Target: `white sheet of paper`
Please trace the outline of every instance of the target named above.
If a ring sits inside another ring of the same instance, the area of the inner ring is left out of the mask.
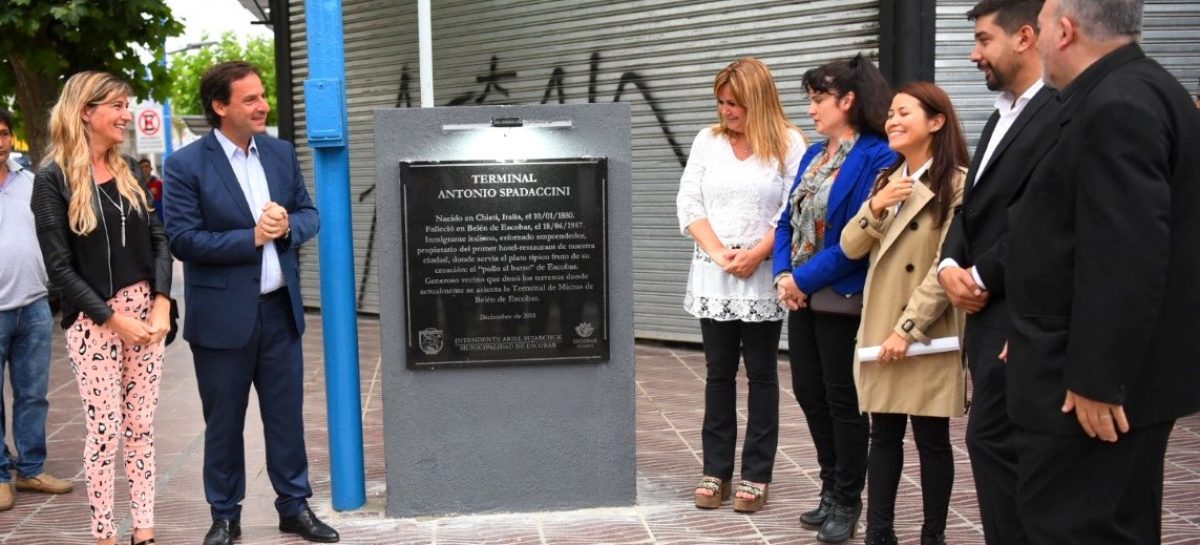
[[[926,345],[919,342],[911,344],[907,352],[907,356],[914,356],[948,352],[960,350],[959,342],[957,337],[932,338],[930,343]],[[877,361],[881,347],[879,346],[863,347],[858,350],[858,356],[860,361]]]

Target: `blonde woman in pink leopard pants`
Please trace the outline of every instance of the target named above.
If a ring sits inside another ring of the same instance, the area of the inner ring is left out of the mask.
[[[127,344],[110,328],[98,324],[82,314],[66,332],[71,361],[86,414],[85,421],[88,433],[84,451],[87,487],[93,511],[95,530],[115,525],[112,517],[116,454],[119,435],[124,441],[124,465],[130,492],[130,508],[135,528],[154,528],[155,460],[153,433],[153,418],[158,399],[164,345],[162,341],[151,344]],[[143,281],[119,291],[107,304],[118,313],[144,321],[151,309],[153,295],[147,282]]]
[[[139,167],[118,151],[132,117],[129,110],[130,86],[110,74],[85,72],[71,76],[51,114],[49,161],[36,175],[32,200],[39,241],[48,275],[58,291],[70,357],[86,415],[84,463],[91,516],[90,530],[98,545],[115,545],[119,520],[112,514],[117,446],[123,440],[125,472],[129,486],[133,533],[129,542],[134,545],[154,544],[155,463],[153,425],[166,338],[170,328],[170,294],[172,262],[165,233],[151,207],[151,199]]]

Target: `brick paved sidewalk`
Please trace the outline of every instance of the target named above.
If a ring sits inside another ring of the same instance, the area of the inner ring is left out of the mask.
[[[798,527],[798,514],[813,504],[818,490],[815,458],[802,415],[790,391],[790,368],[781,358],[781,438],[770,502],[764,511],[751,516],[736,514],[727,506],[719,511],[699,511],[692,506],[691,492],[700,475],[700,434],[703,387],[703,356],[696,347],[641,343],[637,345],[637,437],[638,505],[631,508],[409,519],[384,518],[385,480],[380,389],[379,330],[377,320],[360,320],[361,365],[368,503],[360,512],[336,513],[330,507],[320,320],[313,314],[305,341],[307,438],[315,496],[312,507],[342,532],[343,543],[360,544],[671,544],[815,544],[814,532]],[[199,544],[210,522],[201,482],[203,427],[190,354],[184,341],[169,347],[156,423],[159,477],[156,515],[159,544]],[[84,431],[78,393],[66,359],[61,333],[56,331],[51,386],[48,472],[75,481],[76,491],[63,497],[21,493],[13,510],[0,514],[0,544],[91,544],[81,462]],[[1200,417],[1193,416],[1178,423],[1168,451],[1163,543],[1200,545]],[[246,428],[248,478],[241,544],[284,544],[305,543],[278,533],[271,489],[264,468],[261,425],[253,398]],[[967,456],[962,440],[965,420],[958,419],[951,428],[958,466],[947,540],[954,545],[983,544]],[[916,543],[921,516],[917,455],[909,442],[898,504],[897,529],[902,543]],[[117,486],[117,515],[122,522],[122,540],[128,540],[127,490]],[[519,476],[513,483],[515,494],[521,491]],[[743,377],[738,391],[746,392]]]

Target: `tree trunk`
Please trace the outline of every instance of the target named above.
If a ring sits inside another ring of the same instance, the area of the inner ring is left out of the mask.
[[[35,168],[40,165],[49,143],[49,130],[48,126],[50,110],[56,100],[58,74],[47,73],[30,70],[24,57],[18,54],[11,54],[9,58],[16,80],[16,100],[22,114],[29,146],[29,154]]]

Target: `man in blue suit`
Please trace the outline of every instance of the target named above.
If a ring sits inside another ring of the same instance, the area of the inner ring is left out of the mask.
[[[163,206],[173,254],[184,263],[186,294],[184,337],[190,343],[206,423],[203,480],[214,523],[205,537],[204,545],[227,545],[240,536],[240,503],[245,494],[243,428],[251,385],[257,392],[265,433],[268,476],[276,493],[281,532],[295,533],[310,541],[337,542],[339,534],[316,517],[306,503],[311,494],[302,420],[303,370],[301,338],[305,325],[300,295],[297,249],[319,231],[319,218],[307,192],[292,145],[264,134],[269,107],[258,71],[252,64],[234,61],[213,66],[199,84],[202,105],[213,132],[173,154],[166,163]]]

